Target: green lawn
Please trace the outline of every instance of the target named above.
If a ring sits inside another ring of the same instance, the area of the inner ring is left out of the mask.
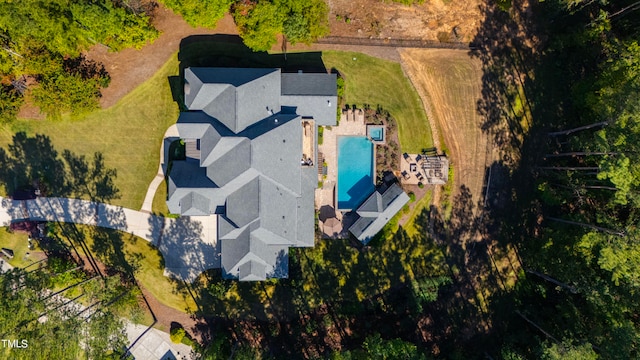
[[[31,251],[28,248],[28,235],[23,232],[9,232],[7,227],[0,227],[0,248],[7,248],[14,251],[14,255],[13,259],[7,259],[9,264],[15,267],[23,268],[29,265],[43,257],[42,251],[37,250]],[[26,252],[30,252],[32,255],[25,258]]]
[[[327,68],[335,68],[345,77],[345,102],[350,105],[355,104],[359,106],[367,103],[373,107],[380,105],[391,113],[398,123],[400,144],[403,152],[418,153],[424,148],[429,148],[433,146],[432,136],[430,126],[418,94],[404,74],[399,64],[365,55],[361,53],[349,52],[327,51],[322,53],[322,58]]]
[[[429,211],[429,207],[431,203],[432,195],[432,190],[428,190],[421,199],[417,199],[416,203],[409,213],[409,217],[406,223],[404,228],[409,236],[418,236],[418,230],[416,221],[420,221],[423,219],[418,219],[418,217],[424,210]]]
[[[178,63],[177,56],[173,56],[155,75],[126,96],[111,108],[96,111],[76,120],[72,120],[67,117],[57,121],[47,120],[18,120],[10,127],[0,127],[0,146],[4,147],[11,142],[14,131],[24,131],[30,134],[40,133],[50,137],[55,148],[60,153],[65,149],[91,157],[94,152],[103,152],[107,167],[117,168],[116,184],[122,197],[112,203],[139,210],[143,202],[147,187],[155,175],[158,167],[160,146],[165,131],[178,117],[178,106],[173,100],[167,77],[178,74]]]
[[[167,199],[167,184],[164,180],[158,187],[153,200],[152,207],[152,212],[157,215],[168,216],[169,212],[166,201]]]

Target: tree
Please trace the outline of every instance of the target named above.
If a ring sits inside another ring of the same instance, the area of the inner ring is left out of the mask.
[[[132,7],[126,7],[126,2],[111,0],[85,1],[81,0],[52,0],[48,1],[26,0],[21,2],[8,1],[0,2],[0,76],[10,81],[22,76],[28,76],[36,84],[32,94],[36,104],[41,107],[41,111],[53,117],[60,117],[60,113],[71,112],[76,115],[97,107],[101,87],[108,86],[108,77],[105,70],[100,76],[85,76],[82,52],[97,43],[107,46],[112,50],[119,50],[128,47],[138,48],[158,37],[158,31],[150,24],[150,18],[143,12],[134,12]],[[18,103],[12,102],[7,106],[6,91],[2,91],[2,107],[12,107]],[[14,118],[16,111],[3,112],[3,118]],[[79,69],[69,67],[76,64]]]
[[[90,359],[97,359],[104,358],[112,354],[114,359],[122,357],[114,355],[120,355],[123,349],[127,348],[127,338],[123,321],[115,316],[112,312],[100,310],[93,313],[85,326],[85,343],[86,349],[85,351]]]
[[[426,355],[420,352],[414,344],[398,339],[385,340],[381,338],[380,334],[376,333],[364,339],[361,349],[351,351],[335,352],[329,357],[334,360],[364,359],[385,360],[397,359],[418,360],[426,360]]]
[[[321,0],[300,1],[296,0],[259,0],[255,2],[237,2],[233,8],[233,15],[241,36],[248,47],[257,51],[267,51],[277,42],[277,35],[282,34],[292,43],[302,42],[309,43],[328,33],[328,8],[325,2]]]
[[[104,309],[96,313],[87,322],[79,315],[76,307],[61,305],[65,300],[56,300],[43,294],[48,285],[48,275],[42,271],[32,271],[28,273],[19,269],[14,269],[0,276],[0,289],[3,295],[0,299],[0,325],[3,330],[3,338],[27,340],[27,348],[11,349],[5,346],[0,352],[4,358],[21,359],[76,359],[87,353],[92,358],[103,358],[113,351],[121,351],[126,340],[122,322]]]
[[[277,40],[276,36],[283,32],[283,23],[285,19],[285,13],[277,4],[266,0],[263,0],[256,3],[243,3],[235,5],[234,19],[238,27],[239,32],[245,44],[250,48],[256,51],[264,51],[268,50],[275,44]]]
[[[5,124],[12,121],[16,116],[20,108],[23,103],[23,99],[16,89],[11,86],[0,85],[0,124]]]
[[[328,11],[327,4],[322,0],[299,1],[289,0],[290,10],[283,24],[283,33],[288,41],[294,44],[300,42],[308,44],[325,35],[329,32],[327,15]]]
[[[200,27],[215,28],[218,22],[230,8],[234,0],[198,1],[200,0],[163,0],[163,2],[166,6],[182,16],[187,23],[194,27]]]
[[[99,82],[93,79],[83,79],[81,75],[77,74],[68,74],[61,72],[49,77],[45,78],[37,87],[32,90],[32,94],[35,104],[39,106],[42,112],[54,118],[60,118],[63,113],[69,112],[75,116],[84,114],[99,107],[98,99],[100,95],[100,86]]]
[[[575,346],[567,342],[560,344],[555,343],[544,346],[542,350],[541,359],[546,360],[597,360],[598,356],[592,348],[591,344],[584,344]]]
[[[377,334],[367,337],[363,343],[363,349],[369,359],[408,359],[413,360],[426,359],[426,356],[418,350],[418,348],[414,344],[397,339],[385,340],[381,338],[379,334]]]

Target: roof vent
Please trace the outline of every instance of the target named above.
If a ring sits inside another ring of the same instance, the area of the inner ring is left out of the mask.
[[[184,88],[184,93],[185,95],[189,95],[190,93],[190,85],[185,79]]]

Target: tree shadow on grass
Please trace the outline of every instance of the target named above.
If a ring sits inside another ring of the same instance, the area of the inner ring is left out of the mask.
[[[0,181],[5,187],[7,193],[12,194],[16,191],[28,187],[37,187],[46,194],[51,194],[55,196],[67,196],[70,192],[65,175],[65,164],[60,158],[49,137],[45,135],[37,134],[31,138],[25,132],[19,132],[13,136],[13,141],[8,147],[8,151],[0,147]]]

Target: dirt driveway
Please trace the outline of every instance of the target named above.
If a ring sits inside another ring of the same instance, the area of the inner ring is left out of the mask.
[[[468,51],[443,49],[404,49],[399,52],[405,69],[424,102],[428,107],[428,113],[436,122],[445,143],[454,168],[455,190],[464,185],[469,188],[475,203],[481,198],[486,167],[493,160],[494,156],[488,143],[488,136],[482,133],[481,126],[482,119],[476,110],[476,103],[481,96],[481,81],[482,71],[480,62],[469,57]]]

